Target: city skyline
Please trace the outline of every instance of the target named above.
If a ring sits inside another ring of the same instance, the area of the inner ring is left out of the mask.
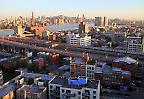
[[[5,9],[1,11],[1,13],[0,18],[4,18],[12,16],[15,17],[22,16],[26,17],[31,16],[31,12],[33,11],[34,12],[36,17],[39,16],[49,16],[62,15],[78,17],[76,16],[80,15],[80,18],[83,13],[84,14],[86,18],[93,18],[96,16],[106,16],[110,18],[117,18],[135,20],[144,20],[144,14],[142,13],[141,13],[144,8],[143,3],[144,5],[144,1],[142,0],[107,0],[109,1],[103,0],[80,0],[58,0],[41,0],[37,1],[33,0],[22,0],[24,1],[16,0],[2,0],[1,3],[0,9]]]

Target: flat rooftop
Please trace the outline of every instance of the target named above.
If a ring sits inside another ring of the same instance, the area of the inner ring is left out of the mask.
[[[132,57],[122,57],[124,58],[119,58],[114,60],[113,62],[124,62],[130,64],[134,64],[138,62],[136,60],[131,58]]]
[[[40,77],[41,80],[48,81],[52,80],[54,76],[44,74],[40,74],[30,73],[25,73],[21,76],[27,78],[33,78]]]
[[[85,61],[81,58],[74,58],[72,61],[72,63],[77,64],[85,64]]]
[[[99,82],[98,80],[87,80],[87,84],[81,85],[72,85],[74,84],[69,85],[68,83],[68,79],[63,77],[56,77],[49,83],[52,84],[56,84],[64,86],[63,87],[76,89],[89,88],[97,89]]]
[[[23,85],[22,87],[17,90],[18,91],[26,91],[28,93],[33,93],[34,94],[44,92],[42,91],[46,88],[45,87],[41,87],[33,85],[32,86],[28,85]]]

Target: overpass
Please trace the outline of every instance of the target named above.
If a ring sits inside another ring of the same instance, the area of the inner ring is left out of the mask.
[[[56,53],[66,56],[78,57],[82,57],[84,52],[88,52],[91,59],[92,58],[93,58],[97,60],[101,60],[106,61],[104,60],[111,61],[116,58],[119,57],[121,57],[121,55],[118,55],[118,53],[123,54],[123,56],[129,56],[138,60],[142,64],[144,64],[143,59],[144,59],[144,55],[135,53],[130,53],[123,51],[125,52],[121,52],[113,50],[107,50],[92,48],[85,48],[75,47],[68,45],[70,46],[65,46],[65,44],[61,44],[60,46],[62,47],[58,48],[47,48],[47,41],[45,40],[34,39],[26,38],[20,38],[12,37],[14,38],[10,37],[12,38],[5,37],[7,38],[0,38],[1,45],[1,49],[4,49],[3,45],[7,47],[13,51],[19,50],[26,51],[35,51],[40,52],[38,51],[45,52]],[[45,47],[41,47],[41,45],[45,45]]]

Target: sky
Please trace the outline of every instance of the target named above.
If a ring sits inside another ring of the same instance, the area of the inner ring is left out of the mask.
[[[10,17],[11,16],[16,17],[20,16],[29,17],[31,16],[31,12],[33,11],[35,16],[55,16],[59,15],[72,16],[78,16],[78,13],[81,17],[83,13],[87,18],[93,18],[96,16],[106,16],[110,18],[132,19],[140,20],[144,20],[144,0],[0,0],[0,18]]]

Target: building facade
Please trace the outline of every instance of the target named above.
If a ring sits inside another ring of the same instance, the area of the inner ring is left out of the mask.
[[[86,46],[91,46],[91,36],[87,36],[87,35],[81,37],[77,34],[68,34],[66,38],[67,43],[73,45]]]
[[[71,78],[69,79],[61,77],[55,77],[49,84],[49,99],[100,99],[100,81],[94,80],[87,80],[87,78]]]
[[[103,27],[108,26],[108,18],[106,17],[101,16],[103,17],[95,17],[95,26],[99,27]]]
[[[70,63],[70,72],[72,77],[77,77],[82,76],[86,77],[86,62],[81,58],[74,58]]]
[[[142,37],[128,36],[125,42],[126,46],[126,50],[132,52],[144,52],[144,39]]]

